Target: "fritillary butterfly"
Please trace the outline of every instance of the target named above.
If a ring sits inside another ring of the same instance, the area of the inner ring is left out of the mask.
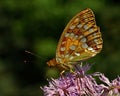
[[[56,57],[46,63],[50,66],[58,66],[64,69],[65,70],[71,70],[72,66],[74,63],[79,61],[88,59],[94,56],[101,51],[103,42],[101,34],[100,29],[96,24],[95,17],[92,10],[88,8],[80,12],[71,19],[65,28],[62,34],[57,47],[56,53]]]

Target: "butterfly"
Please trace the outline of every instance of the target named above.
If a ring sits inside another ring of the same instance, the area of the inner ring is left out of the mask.
[[[76,62],[82,61],[90,58],[94,56],[100,52],[102,48],[103,42],[101,34],[100,29],[96,24],[95,17],[93,11],[91,9],[87,8],[88,9],[83,10],[73,17],[69,22],[65,28],[62,34],[58,43],[57,49],[56,52],[56,57],[46,63],[50,66],[58,66],[64,69],[65,70],[71,70],[73,66],[72,65]]]

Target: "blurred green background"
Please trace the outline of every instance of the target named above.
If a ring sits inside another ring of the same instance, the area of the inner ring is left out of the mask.
[[[56,47],[60,36],[64,28],[70,19],[80,11],[86,8],[91,8],[94,12],[96,17],[97,25],[100,26],[104,42],[103,51],[102,49],[101,53],[90,59],[86,62],[95,63],[90,72],[91,73],[99,71],[105,74],[111,80],[117,77],[120,73],[120,6],[120,2],[113,0],[0,0],[0,96],[43,96],[39,86],[47,85],[47,78],[52,78],[50,77],[57,78],[59,73],[56,69],[50,68],[46,65],[46,61],[47,61],[55,56]],[[27,50],[39,56],[34,56],[24,52]]]

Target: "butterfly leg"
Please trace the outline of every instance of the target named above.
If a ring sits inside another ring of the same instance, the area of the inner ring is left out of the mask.
[[[66,71],[67,70],[71,72],[69,73],[74,73],[72,66],[68,64],[66,65],[67,64],[63,64],[62,67],[64,70],[61,71],[60,75],[63,76],[63,75]]]
[[[60,71],[60,75],[63,76],[63,75],[65,72],[65,71],[64,69],[61,73]]]

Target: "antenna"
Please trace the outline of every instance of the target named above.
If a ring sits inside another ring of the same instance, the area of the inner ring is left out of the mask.
[[[25,52],[34,56],[38,57],[42,59],[46,60],[48,60],[44,58],[31,52],[27,50],[25,50]],[[26,62],[26,61],[25,60],[25,62]]]

